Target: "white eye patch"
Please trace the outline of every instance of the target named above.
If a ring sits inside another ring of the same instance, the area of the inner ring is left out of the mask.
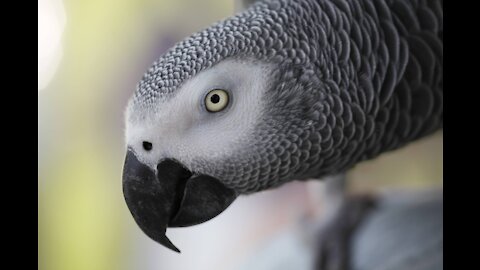
[[[264,103],[263,97],[266,89],[271,68],[267,65],[245,61],[225,60],[207,69],[202,71],[183,83],[181,87],[175,90],[175,94],[171,99],[159,102],[156,112],[144,112],[128,111],[129,115],[140,113],[149,116],[139,122],[138,117],[126,117],[133,120],[127,122],[127,145],[132,146],[141,146],[136,152],[140,160],[151,167],[155,167],[158,161],[164,158],[173,158],[178,160],[190,169],[197,171],[201,170],[198,160],[212,164],[216,160],[225,158],[233,153],[246,142],[262,115]],[[145,151],[142,146],[143,141],[151,142],[152,147],[150,151]]]

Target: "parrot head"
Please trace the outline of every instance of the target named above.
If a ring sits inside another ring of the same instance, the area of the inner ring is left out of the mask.
[[[180,42],[159,58],[141,79],[127,107],[126,114],[126,157],[123,174],[123,190],[127,205],[140,228],[152,239],[173,250],[179,251],[165,235],[167,228],[189,226],[204,222],[220,214],[240,195],[273,188],[290,181],[301,180],[339,173],[364,158],[365,143],[359,143],[363,134],[373,134],[373,120],[367,117],[349,95],[339,84],[342,74],[338,69],[341,55],[324,42],[323,31],[312,30],[311,25],[299,22],[302,13],[296,17],[290,11],[292,7],[308,9],[292,1],[267,1],[256,3],[246,10],[193,35]],[[313,33],[317,36],[316,40],[308,37]]]
[[[237,196],[275,187],[292,180],[299,180],[320,175],[323,167],[328,171],[328,164],[323,164],[320,153],[322,146],[325,154],[334,156],[332,132],[328,122],[336,120],[321,112],[334,100],[327,101],[323,92],[318,90],[320,81],[308,66],[309,57],[315,57],[315,47],[307,48],[286,33],[282,26],[268,19],[274,9],[262,3],[238,15],[216,24],[180,42],[156,61],[143,77],[128,104],[126,114],[126,144],[127,151],[123,175],[123,191],[128,206],[139,227],[152,239],[173,250],[179,251],[165,235],[167,227],[183,227],[202,223],[218,215],[232,203]],[[324,135],[315,131],[324,128]]]
[[[298,97],[298,91],[302,91],[301,85],[284,79],[285,70],[277,70],[282,65],[251,59],[226,58],[180,82],[170,91],[166,88],[156,88],[156,95],[139,94],[144,88],[154,88],[158,83],[158,79],[152,79],[166,69],[153,69],[139,85],[138,91],[129,104],[126,115],[126,133],[127,151],[123,179],[124,194],[128,205],[137,223],[149,237],[171,249],[178,251],[165,235],[167,227],[182,227],[202,223],[218,215],[230,205],[237,196],[271,188],[293,179],[301,179],[311,175],[307,174],[309,164],[305,163],[311,154],[318,154],[321,150],[314,145],[314,121],[308,101]],[[169,71],[166,76],[174,75]]]

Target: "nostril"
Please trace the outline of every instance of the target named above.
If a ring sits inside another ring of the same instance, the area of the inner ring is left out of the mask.
[[[152,148],[152,143],[145,141],[143,141],[143,147],[146,151],[150,151]]]

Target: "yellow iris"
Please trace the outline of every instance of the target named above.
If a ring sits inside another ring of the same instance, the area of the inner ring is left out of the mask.
[[[207,95],[205,99],[205,101],[206,109],[210,112],[218,112],[222,110],[228,105],[229,99],[228,93],[224,90],[218,89],[214,89],[216,90],[211,90]]]

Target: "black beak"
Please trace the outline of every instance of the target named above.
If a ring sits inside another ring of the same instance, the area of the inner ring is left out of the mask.
[[[166,159],[157,164],[157,173],[137,159],[133,151],[129,149],[126,156],[123,174],[123,190],[126,203],[136,222],[145,234],[157,242],[175,251],[180,252],[165,235],[167,227],[185,227],[202,223],[213,218],[225,210],[235,199],[237,195],[233,190],[228,188],[215,178],[207,175],[198,175],[191,172],[178,162],[172,159]]]

